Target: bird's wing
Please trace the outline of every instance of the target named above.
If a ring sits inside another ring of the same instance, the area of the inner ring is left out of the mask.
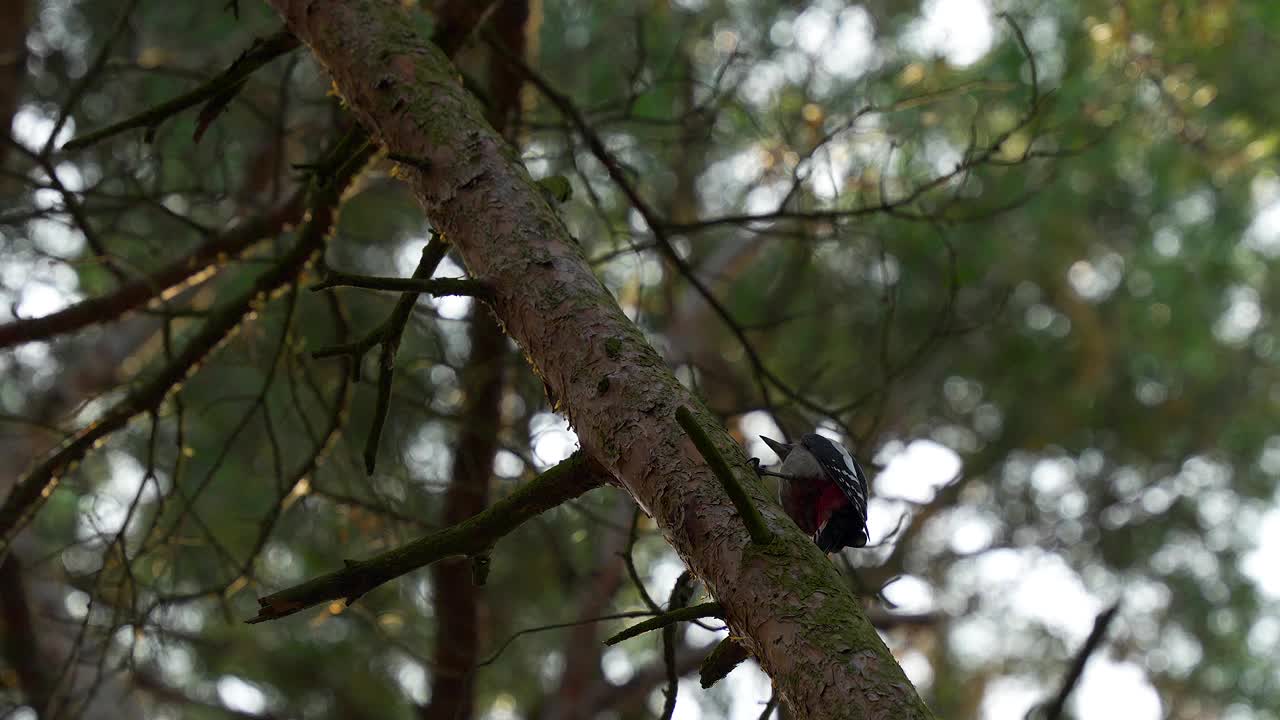
[[[850,453],[840,444],[826,441],[816,434],[808,434],[802,440],[804,447],[811,452],[830,478],[838,485],[845,496],[856,509],[865,524],[867,517],[867,507],[868,485],[864,474],[860,466]]]

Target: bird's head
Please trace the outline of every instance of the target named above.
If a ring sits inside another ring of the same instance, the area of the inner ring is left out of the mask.
[[[765,436],[759,436],[777,455],[780,461],[784,461],[795,445],[791,443],[784,443]]]

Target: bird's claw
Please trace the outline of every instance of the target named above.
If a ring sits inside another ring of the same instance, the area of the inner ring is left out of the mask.
[[[761,463],[760,459],[756,457],[753,457],[748,460],[748,464],[750,465],[752,469],[758,476],[762,477],[765,475],[761,470]]]

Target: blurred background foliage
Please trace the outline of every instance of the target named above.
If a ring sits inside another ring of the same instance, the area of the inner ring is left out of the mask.
[[[1280,559],[1278,385],[1270,274],[1280,250],[1274,55],[1280,7],[1271,2],[876,0],[867,3],[699,0],[617,3],[546,0],[531,7],[529,65],[576,105],[733,321],[717,315],[668,259],[574,126],[529,87],[516,137],[534,177],[565,174],[575,189],[561,213],[621,305],[754,454],[773,460],[755,435],[823,431],[843,439],[873,471],[872,547],[836,558],[939,718],[1017,718],[1050,696],[1100,610],[1118,601],[1122,612],[1068,711],[1079,717],[1270,718],[1280,716],[1276,564]],[[58,687],[48,717],[430,717],[438,588],[420,571],[360,600],[250,627],[255,598],[439,528],[465,408],[471,302],[464,298],[420,299],[407,326],[376,473],[366,477],[361,453],[374,411],[373,360],[356,384],[343,360],[312,359],[309,351],[362,334],[388,317],[394,297],[356,290],[307,292],[315,273],[273,295],[157,411],[140,415],[68,474],[16,548],[4,573],[2,697],[13,717],[33,717],[32,687]],[[6,324],[49,313],[175,263],[223,228],[284,208],[323,149],[350,121],[304,48],[255,72],[197,143],[198,108],[71,152],[65,141],[148,109],[211,79],[280,23],[262,4],[5,0],[0,102],[13,130],[0,155],[0,283]],[[600,646],[626,620],[581,621],[645,607],[624,562],[660,603],[682,568],[653,526],[611,487],[544,514],[499,543],[478,606],[475,715],[494,718],[649,717],[661,709],[665,671],[656,638]],[[91,422],[165,364],[221,303],[250,285],[293,241],[289,228],[217,263],[218,273],[136,313],[0,353],[5,487],[68,433]],[[324,262],[352,273],[411,274],[430,229],[388,160],[379,160],[350,191]],[[501,496],[575,447],[516,351],[478,360],[508,364],[490,497]],[[757,717],[770,695],[766,678],[746,667],[707,692],[684,680],[676,717]],[[683,634],[678,669],[694,671],[715,626]],[[469,82],[485,92],[473,46],[457,59]],[[463,274],[454,257],[437,274]]]

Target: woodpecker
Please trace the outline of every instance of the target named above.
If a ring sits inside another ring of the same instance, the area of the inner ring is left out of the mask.
[[[803,436],[799,443],[784,443],[761,436],[782,461],[778,471],[760,469],[758,459],[753,459],[759,474],[780,477],[779,496],[784,509],[803,531],[812,535],[816,544],[826,553],[837,552],[844,547],[864,547],[868,541],[867,518],[868,487],[865,475],[854,457],[840,444],[818,434],[811,433]]]

